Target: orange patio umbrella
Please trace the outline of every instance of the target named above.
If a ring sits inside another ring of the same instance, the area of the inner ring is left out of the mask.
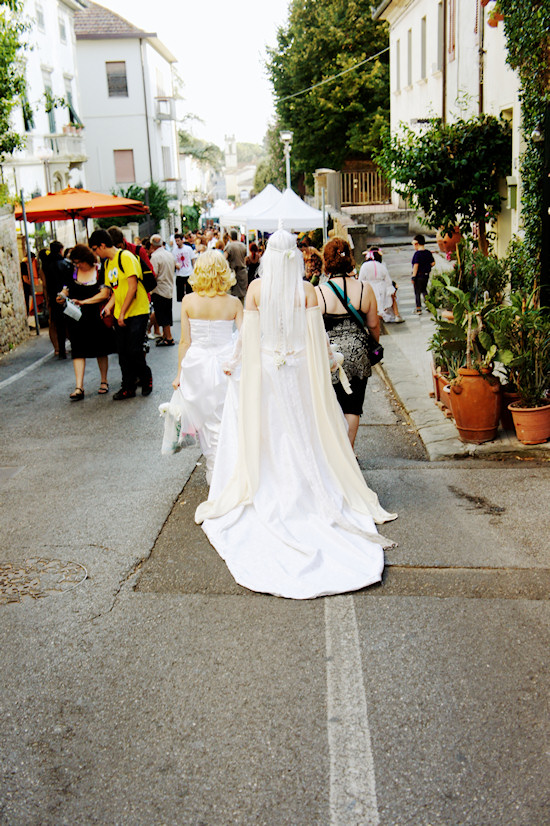
[[[63,190],[37,197],[25,203],[26,220],[33,222],[46,222],[71,220],[79,219],[96,218],[144,214],[149,212],[149,208],[141,201],[108,194],[94,192],[83,189],[69,187]],[[23,220],[23,209],[18,208],[15,212],[15,220]]]

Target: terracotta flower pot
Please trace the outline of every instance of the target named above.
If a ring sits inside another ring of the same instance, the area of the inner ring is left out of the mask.
[[[527,445],[536,444],[542,444],[550,439],[550,402],[542,407],[530,408],[520,407],[518,402],[514,402],[509,405],[509,409],[512,415],[514,425],[517,437],[522,443]]]
[[[502,391],[501,418],[501,426],[507,430],[514,430],[514,425],[512,415],[508,406],[514,402],[519,401],[520,397],[517,391],[504,388],[503,386]]]
[[[444,374],[439,374],[437,379],[439,388],[440,398],[441,403],[450,411],[451,411],[450,393],[444,389],[449,385],[449,376]]]
[[[495,16],[489,16],[487,22],[489,27],[494,27],[495,29],[498,25],[498,21]]]
[[[501,401],[501,386],[499,380],[491,374],[491,370],[484,370],[481,375],[475,368],[459,368],[459,381],[450,385],[451,408],[459,434],[460,440],[479,444],[492,440],[496,437],[500,415]]]
[[[456,226],[452,235],[446,234],[442,235],[439,230],[436,235],[436,240],[440,251],[447,253],[455,251],[457,245],[461,239],[460,227]]]

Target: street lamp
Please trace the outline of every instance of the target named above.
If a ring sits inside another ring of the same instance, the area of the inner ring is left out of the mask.
[[[290,157],[291,145],[293,137],[293,131],[283,130],[279,132],[280,140],[283,142],[286,172],[286,186],[289,190],[291,187],[290,162]]]

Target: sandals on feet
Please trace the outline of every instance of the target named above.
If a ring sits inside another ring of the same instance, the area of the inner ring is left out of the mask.
[[[83,399],[85,394],[83,388],[77,387],[75,390],[69,397],[71,401],[79,401]]]
[[[109,390],[109,386],[108,382],[101,382],[98,390],[98,394],[103,395],[103,394],[107,394]]]

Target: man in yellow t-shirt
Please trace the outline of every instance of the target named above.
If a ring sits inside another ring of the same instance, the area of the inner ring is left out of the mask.
[[[148,396],[152,391],[152,374],[145,357],[144,343],[150,308],[148,295],[141,280],[141,268],[137,259],[130,251],[116,249],[107,230],[95,230],[90,237],[89,245],[92,250],[104,263],[105,285],[112,290],[111,298],[103,311],[105,315],[113,314],[116,320],[115,328],[119,360],[122,376],[122,387],[113,396],[113,400],[124,400],[136,396],[136,385],[141,384],[143,396]]]

